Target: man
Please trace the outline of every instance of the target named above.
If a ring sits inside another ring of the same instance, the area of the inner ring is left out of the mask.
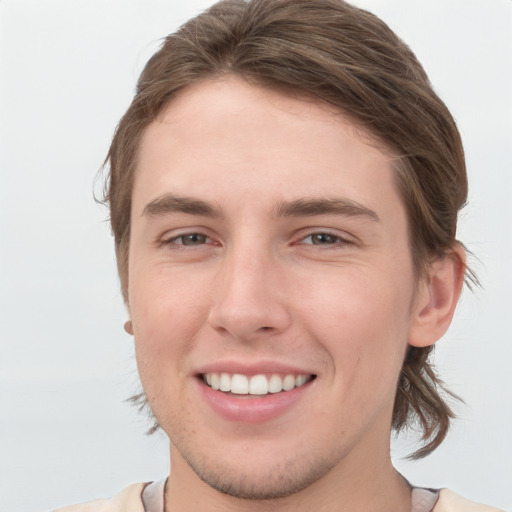
[[[339,0],[229,0],[217,4],[170,35],[143,71],[134,100],[118,127],[108,157],[110,172],[107,192],[123,294],[130,317],[125,330],[134,335],[139,373],[155,422],[170,438],[172,470],[168,479],[158,484],[131,486],[114,499],[80,506],[76,510],[303,510],[397,511],[496,510],[470,503],[448,491],[415,489],[391,466],[389,436],[418,420],[423,430],[423,445],[413,456],[426,456],[443,441],[453,414],[440,393],[441,386],[427,358],[432,346],[449,327],[467,271],[464,247],[455,239],[457,215],[468,193],[461,139],[450,113],[433,91],[416,57],[380,20]]]

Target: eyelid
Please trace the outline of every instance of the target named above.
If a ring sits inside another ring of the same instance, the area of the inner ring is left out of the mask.
[[[309,245],[319,245],[319,246],[323,245],[327,246],[331,245],[336,245],[340,243],[348,243],[348,241],[341,237],[340,236],[325,232],[326,233],[317,232],[319,233],[313,233],[304,237],[301,239],[303,243],[306,239],[311,239],[311,243],[306,244]],[[313,237],[317,236],[318,235],[325,235],[332,238],[332,242],[328,243],[321,243],[315,244],[313,241]]]
[[[215,243],[215,239],[211,234],[208,229],[201,227],[182,228],[167,231],[163,235],[159,237],[156,243],[160,246],[168,246],[173,245],[181,247],[186,247],[186,244],[181,243],[177,243],[176,240],[190,235],[200,235],[206,238],[205,242],[197,245],[196,247],[213,243]],[[194,245],[191,245],[187,247],[194,247]]]
[[[357,238],[347,232],[334,229],[330,228],[315,227],[311,228],[302,229],[297,233],[295,238],[297,243],[301,243],[307,238],[316,235],[323,234],[334,237],[339,239],[339,241],[331,244],[325,244],[325,246],[336,246],[340,244],[357,244]],[[306,245],[314,245],[312,244],[303,244]]]
[[[188,245],[185,243],[183,243],[185,238],[190,236],[197,235],[201,237],[204,237],[205,241],[197,244],[198,245],[202,245],[207,244],[209,240],[211,241],[210,237],[201,233],[197,233],[195,232],[193,233],[187,233],[175,236],[168,239],[167,243],[174,243],[178,245]],[[178,243],[176,242],[181,239],[182,243]],[[193,245],[197,245],[195,244],[190,244]]]

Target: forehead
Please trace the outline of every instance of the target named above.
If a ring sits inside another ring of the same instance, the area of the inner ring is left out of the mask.
[[[334,191],[362,204],[372,195],[374,202],[401,201],[395,191],[391,156],[384,144],[372,137],[346,115],[334,107],[312,98],[292,92],[251,85],[241,79],[229,78],[200,82],[180,92],[154,122],[149,125],[142,137],[135,180],[134,201],[142,196],[149,200],[169,191],[183,196],[193,193],[207,200],[228,204],[236,202],[232,192],[236,190],[236,197],[246,202],[253,198],[260,203],[262,197],[288,201],[313,194],[317,197],[329,197]],[[384,183],[391,194],[381,194]]]

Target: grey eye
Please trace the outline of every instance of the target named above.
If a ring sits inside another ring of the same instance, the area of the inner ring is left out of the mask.
[[[189,233],[191,234],[181,235],[175,239],[175,243],[180,243],[183,245],[189,246],[200,245],[206,243],[208,239],[206,235],[199,233]]]
[[[305,239],[310,239],[311,241],[310,243],[314,245],[328,245],[337,243],[340,241],[340,237],[327,233],[318,233],[310,235]]]

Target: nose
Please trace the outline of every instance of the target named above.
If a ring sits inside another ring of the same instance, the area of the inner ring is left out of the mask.
[[[222,260],[219,266],[214,289],[214,296],[208,319],[210,326],[223,335],[242,341],[253,341],[259,338],[271,336],[285,331],[291,323],[291,317],[286,298],[286,289],[283,271],[271,255],[260,248],[253,250],[247,249],[234,250]]]

